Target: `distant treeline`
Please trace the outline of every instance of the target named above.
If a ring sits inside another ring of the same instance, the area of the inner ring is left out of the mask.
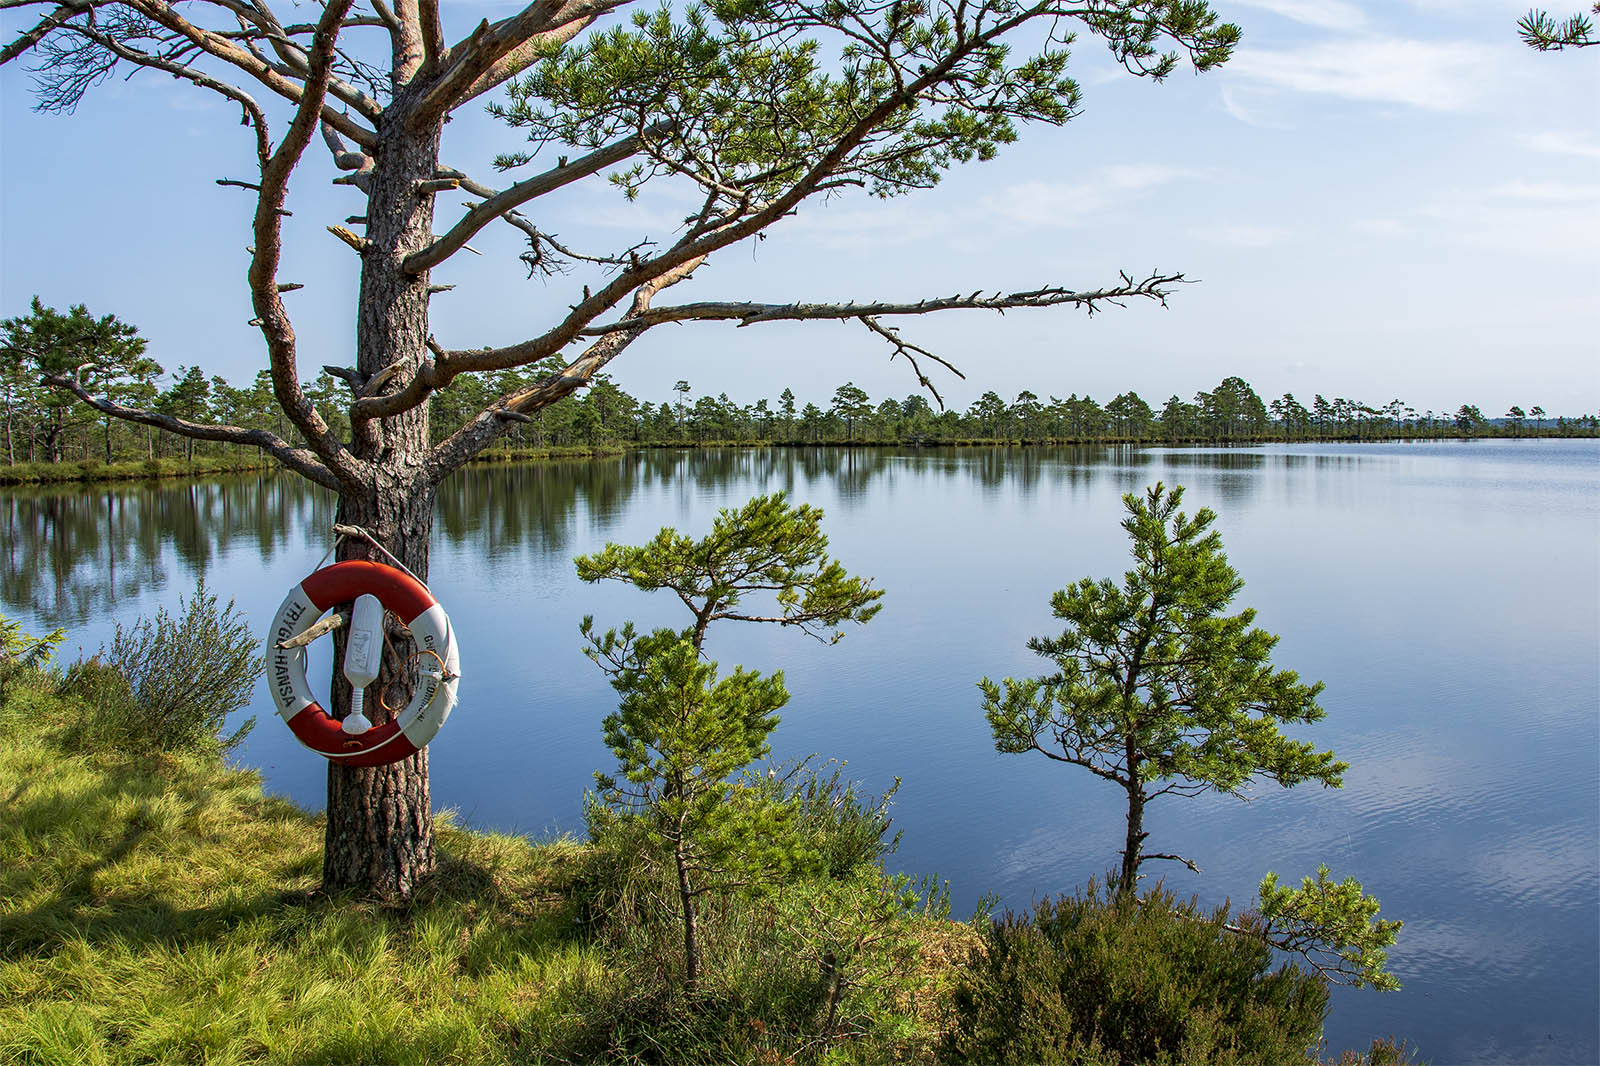
[[[1245,380],[1233,375],[1187,401],[1173,394],[1158,409],[1130,390],[1102,404],[1089,396],[1041,397],[1025,389],[1009,402],[990,390],[964,411],[938,408],[924,393],[875,401],[851,382],[838,386],[825,406],[799,401],[791,388],[774,398],[741,405],[726,394],[701,394],[681,380],[668,400],[652,401],[631,396],[606,375],[598,375],[591,386],[519,423],[491,452],[719,443],[887,444],[1031,442],[1246,443],[1274,441],[1354,441],[1398,438],[1588,436],[1600,434],[1600,415],[1550,416],[1540,404],[1487,416],[1476,405],[1464,404],[1452,411],[1419,410],[1397,398],[1377,407],[1357,400],[1316,395],[1306,404],[1290,393],[1266,403]],[[65,394],[20,380],[18,375],[3,383],[5,464],[98,464],[169,458],[190,462],[229,455],[230,446],[203,443],[97,415]],[[266,370],[245,388],[192,367],[183,367],[164,390],[148,378],[138,383],[140,395],[119,398],[187,419],[271,430],[293,440],[293,428],[278,409]],[[548,371],[534,370],[458,378],[430,402],[434,438],[443,440],[497,397],[536,381]],[[305,385],[305,393],[336,432],[348,431],[346,383],[326,373]]]

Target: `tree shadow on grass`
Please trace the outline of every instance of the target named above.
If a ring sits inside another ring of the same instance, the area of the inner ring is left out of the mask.
[[[0,807],[0,817],[19,829],[29,851],[39,857],[34,872],[21,862],[0,883],[11,901],[32,894],[42,881],[55,884],[46,898],[29,908],[0,915],[0,962],[55,953],[71,942],[136,949],[155,943],[178,945],[210,938],[243,920],[307,901],[306,892],[264,891],[251,895],[216,886],[208,894],[228,896],[214,905],[182,908],[161,897],[158,886],[97,889],[97,879],[144,849],[170,848],[175,842],[170,827],[187,823],[216,791],[190,783],[164,782],[138,766],[111,766],[90,789],[45,792],[19,785]],[[301,884],[316,867],[303,856],[294,856],[259,874],[271,884]],[[53,865],[48,856],[53,840],[58,848],[81,849],[85,859],[69,869]],[[181,855],[165,861],[183,863]]]

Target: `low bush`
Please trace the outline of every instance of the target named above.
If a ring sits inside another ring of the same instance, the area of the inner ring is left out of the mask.
[[[918,961],[923,938],[947,930],[947,896],[937,883],[886,875],[879,861],[895,847],[887,809],[893,791],[878,797],[845,780],[837,767],[821,771],[805,765],[748,773],[739,781],[743,800],[787,806],[781,825],[796,838],[784,846],[809,860],[777,882],[745,885],[702,897],[698,916],[705,966],[695,991],[683,982],[683,926],[677,915],[672,858],[640,815],[624,815],[591,800],[588,813],[592,845],[578,892],[580,920],[626,974],[624,996],[606,1006],[606,1045],[585,1052],[607,1060],[723,1063],[733,1061],[878,1061],[904,1053],[907,1033],[923,1029],[913,1014],[933,1015],[929,982]]]
[[[1030,917],[1007,913],[988,928],[985,953],[954,996],[954,1022],[940,1049],[945,1062],[1071,1064],[1075,1066],[1268,1066],[1312,1062],[1328,1006],[1328,989],[1320,978],[1288,964],[1272,970],[1273,951],[1259,939],[1228,930],[1250,920],[1229,917],[1227,906],[1206,912],[1195,902],[1179,903],[1159,886],[1142,899],[1107,899],[1092,881],[1085,892],[1041,903]]]
[[[153,619],[143,618],[126,630],[118,623],[111,645],[91,659],[73,665],[62,680],[59,690],[81,708],[81,716],[69,731],[78,744],[143,752],[227,752],[239,744],[255,724],[252,716],[230,735],[223,735],[228,715],[249,703],[260,665],[259,644],[231,600],[222,607],[201,581],[192,597],[181,601],[176,617],[160,607]]]

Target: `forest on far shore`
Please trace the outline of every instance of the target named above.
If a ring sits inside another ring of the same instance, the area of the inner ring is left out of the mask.
[[[1305,403],[1289,393],[1265,402],[1248,382],[1233,375],[1187,401],[1174,394],[1156,407],[1130,389],[1102,404],[1091,396],[1041,397],[1025,388],[1009,401],[990,390],[965,410],[943,407],[925,391],[877,400],[849,381],[837,387],[824,405],[800,401],[789,387],[776,398],[743,403],[678,382],[672,396],[659,402],[633,396],[602,373],[588,387],[512,425],[494,450],[765,443],[808,444],[1098,443],[1103,442],[1240,444],[1279,441],[1350,441],[1476,437],[1589,436],[1600,434],[1600,415],[1551,415],[1539,403],[1487,415],[1476,405],[1420,410],[1397,397],[1381,405],[1317,394]],[[99,415],[63,392],[36,385],[23,374],[0,375],[6,465],[214,458],[236,453],[255,459],[254,449],[202,442]],[[143,359],[139,374],[99,389],[120,401],[192,421],[267,429],[293,441],[295,434],[275,402],[267,370],[244,388],[193,367],[181,367],[164,390],[155,385],[162,368]],[[432,398],[430,411],[433,440],[444,440],[496,397],[540,379],[548,370],[537,368],[461,377]],[[350,393],[346,383],[325,371],[304,388],[322,416],[341,435],[347,434]]]

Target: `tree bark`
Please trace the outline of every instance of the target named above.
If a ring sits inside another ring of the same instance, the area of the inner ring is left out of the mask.
[[[428,274],[406,275],[402,260],[431,241],[433,197],[418,190],[436,170],[442,123],[420,131],[407,129],[401,98],[381,131],[371,178],[357,327],[357,369],[363,381],[398,363],[405,378],[425,359],[428,330]],[[426,749],[396,764],[354,769],[330,762],[323,883],[327,891],[357,890],[380,898],[405,899],[436,866]],[[371,480],[360,493],[344,488],[337,504],[337,522],[362,528],[420,578],[427,580],[435,488],[423,469],[429,447],[428,408],[424,404],[396,416],[353,426],[351,447],[358,458],[370,461]],[[409,647],[385,655],[383,674],[372,691],[383,691],[389,706],[404,706],[407,686],[403,674]],[[332,685],[334,717],[341,719],[349,713],[351,688],[336,664]],[[337,557],[391,562],[364,541],[345,538]],[[365,711],[376,725],[390,716],[378,699],[369,699]],[[335,633],[335,663],[342,663],[344,632]]]
[[[1143,810],[1146,798],[1137,774],[1133,774],[1127,788],[1128,802],[1126,836],[1117,891],[1118,896],[1135,894],[1137,890],[1137,880],[1141,857],[1142,844],[1147,835],[1142,829]]]
[[[685,960],[685,988],[692,993],[697,990],[701,959],[697,933],[694,893],[690,881],[684,842],[681,835],[682,829],[680,825],[680,835],[675,843],[674,855],[679,894],[682,911]]]

